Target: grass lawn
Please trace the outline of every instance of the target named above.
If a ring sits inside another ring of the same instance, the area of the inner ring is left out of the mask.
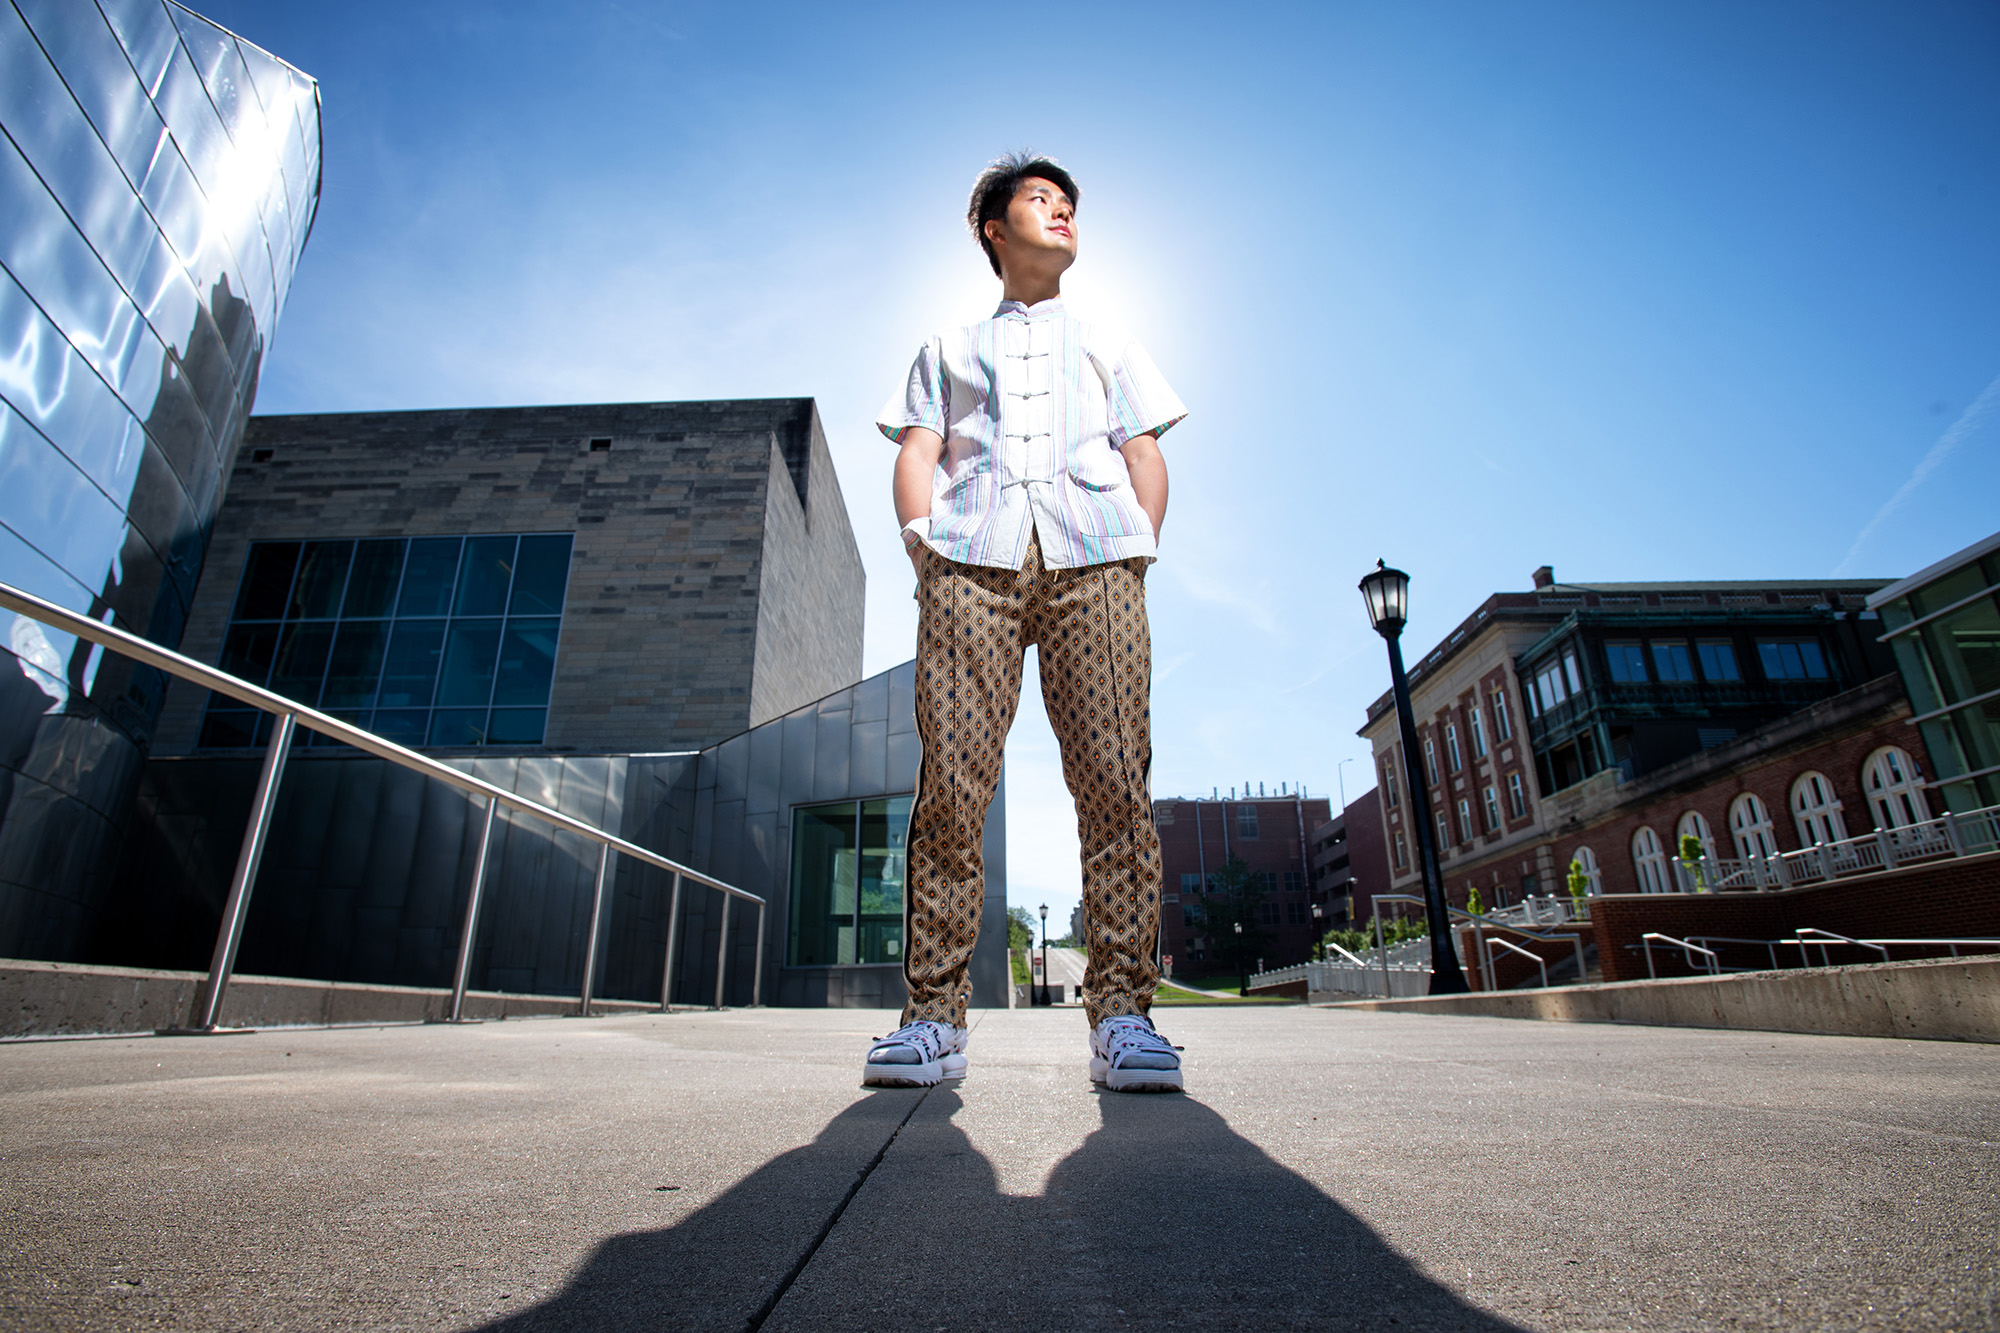
[[[1299,1004],[1299,1000],[1287,997],[1241,997],[1231,994],[1219,997],[1188,990],[1163,981],[1156,988],[1153,1005],[1280,1005]],[[1222,989],[1219,982],[1215,989]]]

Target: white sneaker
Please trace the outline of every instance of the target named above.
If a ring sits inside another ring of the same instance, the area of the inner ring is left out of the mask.
[[[1091,1034],[1090,1077],[1114,1092],[1155,1092],[1184,1090],[1178,1050],[1155,1030],[1150,1019],[1136,1014],[1109,1018],[1098,1024]]]
[[[864,1062],[863,1084],[881,1086],[931,1086],[945,1080],[964,1077],[968,1062],[965,1052],[970,1030],[927,1020],[917,1020],[874,1042]]]

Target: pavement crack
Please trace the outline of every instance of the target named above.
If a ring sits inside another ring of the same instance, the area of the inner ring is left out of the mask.
[[[881,1163],[903,1128],[933,1089],[927,1087],[914,1101],[874,1155],[857,1176],[805,1251],[746,1324],[746,1333],[757,1333],[815,1256],[871,1174]]]

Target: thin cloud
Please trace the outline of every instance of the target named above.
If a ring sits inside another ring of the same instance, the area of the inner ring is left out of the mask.
[[[1945,460],[1977,432],[1980,427],[2000,406],[2000,376],[1996,376],[1979,396],[1939,438],[1919,462],[1907,480],[1880,508],[1859,533],[1847,554],[1834,570],[1836,576],[1850,573],[1860,553],[1877,531]]]

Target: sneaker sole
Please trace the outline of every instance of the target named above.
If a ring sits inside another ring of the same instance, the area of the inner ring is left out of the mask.
[[[1093,1081],[1103,1085],[1112,1091],[1137,1093],[1185,1091],[1182,1070],[1111,1069],[1107,1060],[1093,1055],[1090,1064],[1090,1074]]]
[[[952,1052],[938,1061],[915,1065],[864,1063],[863,1086],[920,1087],[934,1086],[940,1082],[964,1078],[967,1067],[967,1056]]]

